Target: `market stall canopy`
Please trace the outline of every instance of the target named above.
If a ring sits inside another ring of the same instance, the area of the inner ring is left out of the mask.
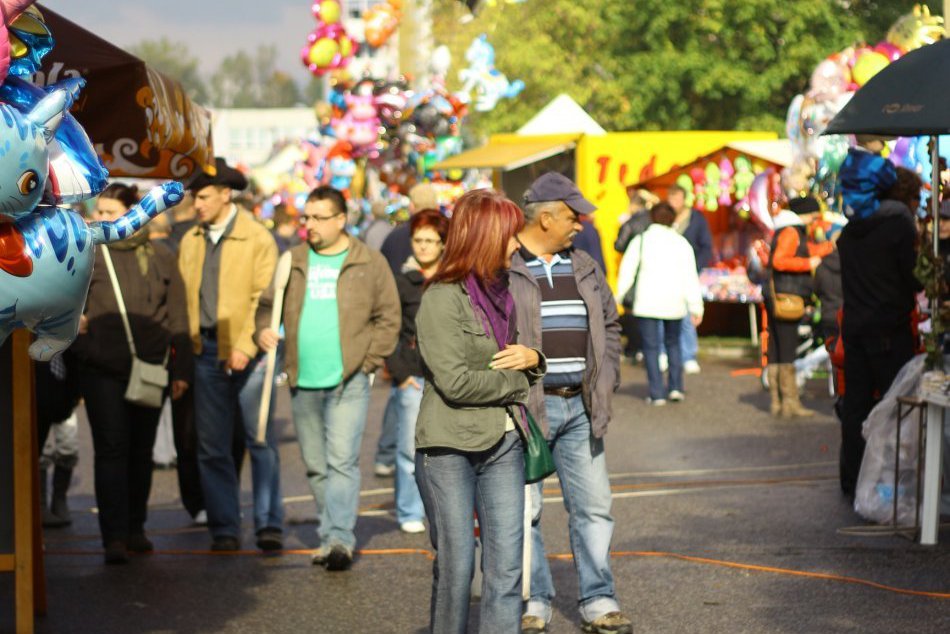
[[[635,189],[645,189],[661,197],[665,197],[669,187],[676,183],[683,176],[690,177],[694,170],[704,170],[710,163],[718,165],[726,160],[735,167],[738,159],[745,158],[753,168],[757,163],[780,168],[784,168],[792,163],[792,149],[788,139],[777,139],[775,140],[761,140],[739,141],[729,143],[711,153],[701,156],[688,163],[643,181],[627,186],[628,192]]]
[[[560,94],[543,108],[523,126],[516,133],[520,135],[577,134],[600,135],[606,134],[605,130],[578,104],[568,94]]]
[[[488,144],[482,147],[466,151],[435,164],[432,169],[439,170],[464,169],[493,169],[505,172],[514,170],[573,149],[581,135],[570,134],[566,135],[536,136],[498,135],[491,138]]]
[[[197,171],[213,171],[214,161],[210,112],[189,100],[180,84],[156,71],[137,58],[48,9],[38,5],[55,40],[55,46],[44,58],[41,71],[32,77],[32,82],[43,87],[69,77],[82,77],[88,83],[71,111],[93,142],[111,176],[186,179]]]
[[[950,134],[950,86],[945,79],[950,71],[950,40],[941,40],[910,52],[885,67],[862,86],[832,120],[823,134],[870,134],[888,136],[912,136]]]

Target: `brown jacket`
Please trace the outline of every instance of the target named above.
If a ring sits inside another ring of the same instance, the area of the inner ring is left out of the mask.
[[[218,320],[217,329],[218,358],[222,360],[229,358],[232,349],[240,350],[253,359],[259,351],[252,337],[254,332],[254,317],[260,295],[271,281],[277,262],[277,247],[269,231],[255,220],[250,213],[239,209],[231,234],[221,238],[225,242],[222,246],[217,316]],[[199,331],[200,308],[199,296],[206,245],[206,231],[200,224],[186,233],[181,242],[179,264],[185,286],[190,332],[195,354],[201,354],[201,339]]]
[[[337,283],[337,298],[344,381],[360,370],[371,373],[382,366],[384,359],[392,353],[397,343],[401,320],[401,309],[396,285],[387,261],[360,241],[351,237],[349,250],[344,260]],[[291,386],[296,386],[298,374],[298,336],[305,295],[307,291],[309,244],[305,243],[288,250],[291,260],[291,272],[284,296],[282,321],[285,332],[285,368]],[[272,282],[260,299],[256,318],[257,332],[270,327],[275,288]],[[319,327],[318,323],[306,327]]]

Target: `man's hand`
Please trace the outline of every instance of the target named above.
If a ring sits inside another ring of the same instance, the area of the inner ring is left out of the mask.
[[[176,380],[172,382],[171,389],[171,396],[172,400],[177,400],[181,398],[187,390],[189,386],[187,382],[182,380]]]
[[[421,387],[414,377],[410,376],[410,377],[400,384],[398,387],[403,390],[409,388],[410,386],[416,389],[421,389]]]
[[[692,323],[694,327],[697,327],[701,325],[703,318],[702,316],[695,315],[691,315],[690,318]]]
[[[80,317],[79,323],[78,334],[84,335],[88,334],[88,317],[83,313]]]
[[[232,371],[239,372],[245,370],[251,359],[243,352],[239,350],[233,350],[231,353],[227,363],[226,368]]]
[[[261,349],[267,352],[277,347],[280,337],[279,333],[270,328],[266,328],[261,330],[258,336],[258,343]]]
[[[540,361],[539,355],[535,350],[519,344],[510,344],[503,350],[495,354],[490,365],[491,369],[500,369],[521,370],[532,369],[537,367]]]

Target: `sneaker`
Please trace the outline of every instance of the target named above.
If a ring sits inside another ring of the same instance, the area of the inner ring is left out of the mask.
[[[104,560],[106,564],[124,564],[128,563],[129,559],[125,541],[116,540],[108,543],[105,547]]]
[[[399,529],[403,532],[412,534],[425,532],[426,528],[424,523],[419,520],[410,520],[412,521],[402,522]]]
[[[685,400],[685,395],[682,391],[676,390],[671,390],[668,396],[669,400],[673,402],[681,402]]]
[[[661,372],[666,372],[669,366],[668,362],[668,358],[667,354],[660,354],[658,360],[659,368]]]
[[[340,544],[337,544],[331,547],[326,559],[326,567],[328,571],[344,571],[349,569],[352,564],[352,551],[348,548]]]
[[[283,550],[282,531],[276,528],[265,528],[258,531],[257,536],[256,544],[259,549],[264,552],[274,552]]]
[[[392,477],[395,472],[395,465],[387,465],[376,463],[374,466],[374,474],[378,477]]]
[[[210,550],[214,552],[234,552],[240,550],[240,542],[236,537],[230,536],[219,536],[214,538]]]
[[[207,526],[208,520],[206,510],[203,509],[194,515],[193,520],[194,525],[199,526]]]
[[[148,553],[154,551],[154,544],[142,533],[130,535],[127,542],[127,547],[128,551],[136,553]]]
[[[326,565],[327,557],[329,550],[322,546],[314,551],[312,555],[311,561],[311,565],[322,566]]]
[[[683,370],[685,374],[693,375],[701,373],[701,368],[696,360],[689,360],[684,362],[683,366]]]
[[[521,623],[521,634],[541,634],[547,631],[546,628],[546,624],[543,618],[532,615],[526,614],[522,616]]]
[[[634,363],[637,364],[643,363],[644,359],[644,355],[642,351],[637,351],[633,357]]]
[[[582,630],[587,633],[592,634],[632,634],[633,631],[632,622],[619,611],[613,611],[599,617],[591,622],[584,621],[582,624]]]
[[[649,405],[657,407],[661,406],[665,406],[667,403],[666,399],[654,399],[647,397],[645,402]]]

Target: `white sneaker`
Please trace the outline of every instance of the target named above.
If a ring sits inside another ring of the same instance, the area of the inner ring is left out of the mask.
[[[671,390],[668,396],[669,400],[673,402],[680,402],[684,401],[685,397],[684,393],[678,390]]]
[[[403,532],[412,534],[421,533],[425,532],[426,528],[424,523],[419,520],[410,520],[412,521],[403,522],[400,526],[400,530]]]
[[[684,373],[692,375],[701,373],[701,368],[696,360],[689,360],[683,363],[683,367]]]
[[[658,407],[661,406],[665,406],[667,403],[666,399],[651,399],[650,397],[646,397],[646,403],[649,405]]]
[[[661,372],[666,372],[669,366],[668,361],[668,356],[665,354],[660,354],[658,360],[659,364],[659,368]]]
[[[374,465],[374,474],[379,477],[389,477],[394,475],[395,469],[395,465],[386,465],[378,463]]]
[[[202,509],[194,516],[193,521],[195,525],[200,526],[207,526],[208,520],[206,510]]]

